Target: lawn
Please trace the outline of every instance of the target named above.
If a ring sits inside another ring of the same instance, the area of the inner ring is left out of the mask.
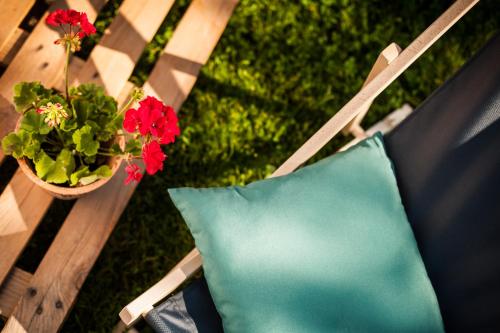
[[[116,322],[121,308],[164,275],[177,261],[193,247],[193,241],[184,223],[168,197],[166,188],[181,186],[218,186],[245,184],[268,175],[358,91],[379,52],[393,40],[404,48],[440,14],[448,7],[451,1],[353,1],[327,0],[268,1],[242,0],[208,63],[203,69],[193,91],[179,113],[183,133],[178,142],[166,151],[169,157],[163,173],[142,180],[81,291],[73,310],[63,328],[63,332],[109,332]],[[416,107],[435,89],[458,70],[499,28],[498,14],[500,7],[495,0],[485,0],[475,8],[399,79],[376,100],[363,124],[366,128],[406,102]],[[73,203],[57,201],[52,206],[18,265],[32,271]],[[185,0],[178,0],[153,40],[147,47],[130,80],[142,85],[189,3]],[[116,13],[121,1],[110,0],[96,25],[102,33]],[[332,153],[351,138],[339,136],[318,154],[317,159]],[[88,42],[80,56],[87,56],[94,43]]]

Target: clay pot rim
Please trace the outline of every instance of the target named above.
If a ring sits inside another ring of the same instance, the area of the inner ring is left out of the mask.
[[[37,176],[29,165],[26,157],[17,160],[20,168],[27,177],[34,183],[58,198],[65,199],[70,199],[77,198],[83,195],[91,192],[99,188],[105,184],[115,175],[121,164],[123,158],[120,156],[114,156],[109,158],[107,165],[111,167],[111,177],[102,178],[88,185],[78,185],[74,187],[68,187],[55,185],[47,182],[41,179]],[[125,144],[125,138],[122,136],[117,136],[117,142],[123,150]],[[18,121],[15,128],[16,132],[19,129],[21,121],[23,117],[21,116]]]

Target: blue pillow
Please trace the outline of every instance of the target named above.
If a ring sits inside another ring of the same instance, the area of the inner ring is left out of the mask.
[[[436,297],[423,264],[400,198],[391,162],[386,155],[381,134],[377,134],[349,149],[286,176],[258,181],[246,186],[201,189],[185,188],[169,190],[170,195],[189,227],[202,256],[205,276],[216,307],[221,315],[225,332],[333,332],[338,331],[363,332],[443,332],[443,325]]]

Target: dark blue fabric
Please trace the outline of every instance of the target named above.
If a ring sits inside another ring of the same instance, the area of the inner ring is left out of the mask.
[[[210,295],[205,278],[195,280],[187,287],[169,298],[164,302],[149,312],[145,317],[146,321],[157,333],[223,333],[222,322]]]
[[[384,138],[388,154],[394,163],[400,192],[422,256],[439,302],[446,331],[451,332],[500,332],[500,103],[500,38],[496,35],[486,47],[451,79],[435,92],[407,119]]]

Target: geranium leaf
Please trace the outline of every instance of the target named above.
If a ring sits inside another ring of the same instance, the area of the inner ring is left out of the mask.
[[[48,98],[51,94],[51,90],[47,89],[39,82],[20,82],[14,86],[14,96],[13,98],[16,110],[18,112],[22,113],[36,106],[37,102],[45,98]]]
[[[74,117],[69,119],[64,119],[61,121],[60,128],[61,130],[66,132],[70,132],[74,130],[78,127],[78,124]]]
[[[23,155],[23,147],[21,138],[15,133],[11,133],[9,134],[3,138],[2,143],[2,148],[5,154],[10,155],[11,155],[15,158],[21,158]]]
[[[80,168],[70,176],[71,186],[76,186],[77,184],[86,185],[90,184],[94,182],[99,179],[104,178],[110,177],[112,174],[111,170],[108,165],[104,165],[100,167],[93,171],[89,171],[88,167],[86,166]]]
[[[35,163],[35,167],[38,177],[50,183],[60,184],[64,183],[68,181],[70,176],[73,172],[75,167],[75,162],[74,157],[71,152],[67,149],[63,149],[58,155],[55,161],[42,150],[37,156]]]
[[[22,144],[23,155],[31,159],[34,159],[36,155],[40,150],[41,146],[41,143],[39,139],[39,135],[35,133],[28,132],[23,130],[19,130],[17,134],[21,140]]]
[[[76,116],[78,124],[81,125],[85,124],[89,116],[91,105],[88,101],[87,101],[80,98],[79,99],[75,99],[71,101],[72,107]]]
[[[37,156],[35,162],[35,169],[38,177],[44,180],[46,179],[47,174],[51,172],[52,171],[54,167],[56,162],[42,150],[41,150],[39,154]]]
[[[36,112],[35,110],[31,110],[26,112],[23,117],[21,123],[20,128],[28,132],[32,132],[37,133],[44,135],[49,133],[53,129],[47,125],[44,121],[44,117]]]
[[[76,145],[76,150],[88,156],[96,155],[99,147],[99,142],[94,139],[94,135],[92,129],[89,125],[86,125],[81,128],[75,131],[72,136],[73,140]]]

